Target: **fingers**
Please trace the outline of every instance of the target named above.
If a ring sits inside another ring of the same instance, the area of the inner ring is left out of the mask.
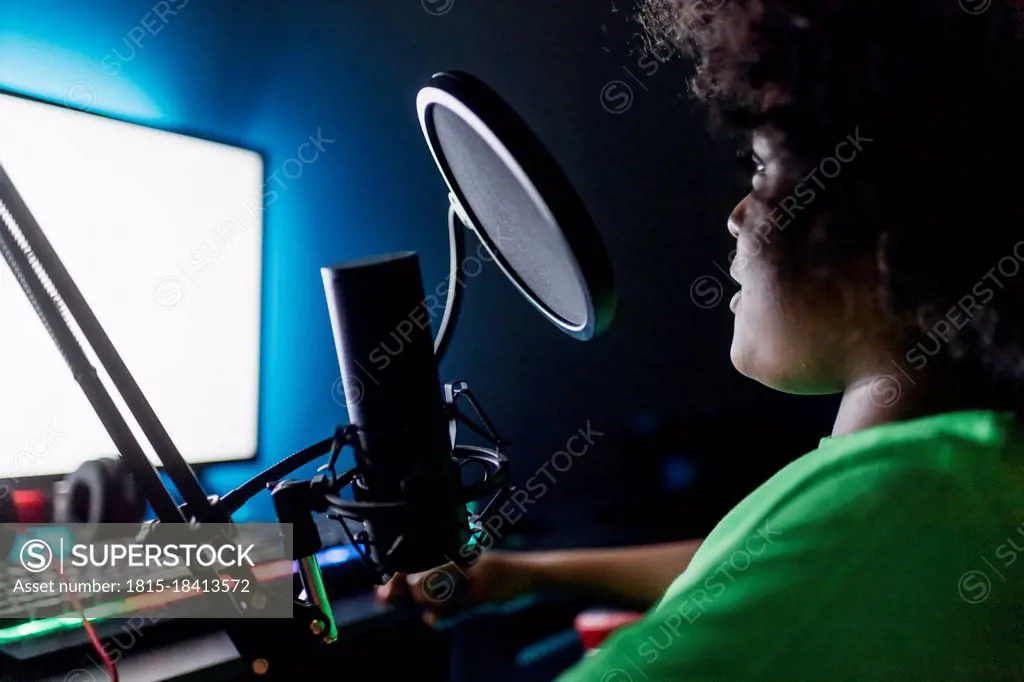
[[[438,568],[408,576],[407,580],[409,592],[413,601],[431,610],[439,612],[445,612],[461,606],[467,594],[468,582],[467,576],[457,567],[452,564],[447,564]]]
[[[408,599],[418,604],[430,607],[442,606],[453,600],[460,585],[461,576],[457,568],[447,565],[433,570],[414,574],[397,573],[386,583],[377,587],[375,592],[378,599],[384,602],[391,602],[403,599]]]
[[[376,588],[376,598],[383,603],[410,602],[423,607],[422,619],[428,626],[435,626],[458,611],[466,597],[468,582],[464,573],[456,565],[448,564],[432,570],[414,574],[395,574],[387,583]]]
[[[409,586],[414,601],[425,608],[422,617],[425,624],[431,627],[436,627],[445,620],[457,614],[466,603],[467,581],[464,574],[455,565],[449,564],[433,570],[409,576]]]
[[[402,573],[396,573],[387,583],[377,586],[375,593],[376,598],[383,603],[390,603],[404,598],[408,598],[410,593],[407,575]]]
[[[432,627],[440,620],[440,615],[432,608],[429,600],[425,597],[421,587],[423,579],[426,574],[419,574],[409,575],[400,573],[393,576],[387,583],[377,586],[375,590],[375,597],[380,603],[393,604],[400,602],[424,604],[428,607],[424,609],[421,617],[425,624]]]

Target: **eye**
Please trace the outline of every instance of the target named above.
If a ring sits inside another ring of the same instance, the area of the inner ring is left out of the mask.
[[[749,182],[751,172],[756,175],[763,175],[766,171],[766,165],[749,147],[736,152],[736,168],[743,177],[744,182]]]
[[[740,186],[749,186],[752,181],[752,174],[755,176],[764,172],[764,166],[755,156],[749,148],[736,151],[733,167],[733,176],[736,183]]]

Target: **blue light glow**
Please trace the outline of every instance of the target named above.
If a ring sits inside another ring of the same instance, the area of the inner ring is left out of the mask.
[[[84,111],[93,111],[118,118],[150,123],[163,120],[164,114],[154,101],[125,74],[112,76],[81,54],[20,35],[0,33],[0,87],[16,93],[30,96]]]

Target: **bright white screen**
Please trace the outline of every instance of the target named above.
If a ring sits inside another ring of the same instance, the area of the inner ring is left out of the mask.
[[[254,456],[257,443],[262,229],[262,160],[257,153],[6,95],[0,95],[0,161],[181,453],[192,463]],[[116,455],[115,447],[7,266],[0,259],[0,479],[70,472],[85,460]],[[121,410],[151,459],[154,455],[129,412]],[[99,364],[95,366],[119,406],[124,406]]]

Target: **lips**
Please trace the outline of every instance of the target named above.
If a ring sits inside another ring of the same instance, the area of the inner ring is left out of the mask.
[[[742,291],[736,293],[730,301],[729,306],[731,312],[736,313],[742,296]]]
[[[734,313],[736,313],[741,298],[742,290],[742,284],[738,281],[737,273],[734,268],[730,268],[729,275],[740,288],[740,290],[731,298],[729,305],[730,310]]]

